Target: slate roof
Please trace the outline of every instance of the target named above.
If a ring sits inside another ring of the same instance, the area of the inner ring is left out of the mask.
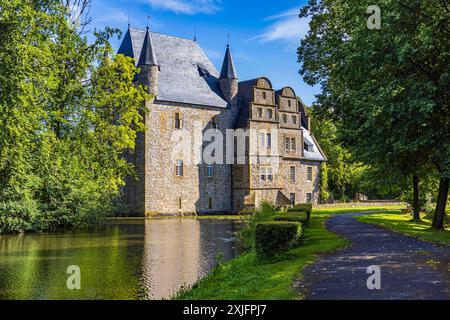
[[[228,44],[227,47],[221,70],[220,79],[238,79],[233,60],[229,46]]]
[[[313,150],[312,152],[305,150],[304,151],[304,158],[307,160],[321,161],[325,161],[327,160],[324,156],[322,152],[317,143],[311,134],[306,128],[302,127],[303,131],[303,135],[304,141],[306,144],[313,145]]]
[[[147,28],[147,31],[145,35],[145,37],[138,64],[139,65],[155,66],[159,66],[154,49],[154,45],[153,45],[151,36],[149,31]]]
[[[196,41],[162,34],[153,32],[149,32],[153,46],[156,61],[160,67],[159,80],[159,92],[156,98],[159,101],[175,102],[182,103],[223,108],[227,108],[227,103],[223,97],[221,91],[218,78],[218,72],[200,47]],[[129,28],[120,47],[118,52],[134,58],[141,57],[141,53],[146,35],[146,31],[141,29]]]
[[[239,113],[234,126],[236,128],[241,128],[246,126],[249,116],[249,105],[252,100],[252,87],[256,86],[257,82],[260,78],[250,79],[252,80],[243,81],[238,83],[239,107]]]

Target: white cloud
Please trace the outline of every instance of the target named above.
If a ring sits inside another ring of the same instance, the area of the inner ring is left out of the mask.
[[[191,15],[200,13],[207,14],[213,14],[221,10],[220,6],[221,0],[145,0],[154,8],[168,10],[174,12],[178,14],[186,14]]]
[[[265,21],[272,21],[272,23],[267,27],[263,33],[248,40],[258,40],[263,43],[275,41],[282,41],[291,46],[298,46],[300,39],[306,35],[309,29],[309,18],[304,18],[300,19],[298,16],[299,12],[299,8],[294,8],[266,18]]]

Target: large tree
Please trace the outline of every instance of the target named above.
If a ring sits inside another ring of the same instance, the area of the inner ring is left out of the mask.
[[[340,123],[340,138],[361,161],[381,167],[392,168],[405,174],[418,177],[431,162],[438,170],[441,178],[440,189],[433,228],[442,229],[448,191],[450,130],[449,119],[450,114],[448,85],[450,76],[449,67],[449,5],[447,1],[413,0],[409,1],[383,0],[376,2],[381,10],[381,29],[368,29],[368,8],[374,3],[370,1],[352,0],[310,0],[308,5],[301,9],[300,17],[311,17],[310,30],[298,51],[299,60],[302,64],[301,72],[306,82],[312,85],[320,84],[322,90],[314,109]]]
[[[144,129],[142,120],[143,102],[146,96],[144,88],[134,85],[133,80],[137,71],[132,60],[120,55],[112,57],[108,39],[118,32],[108,28],[104,31],[95,33],[95,42],[89,43],[82,30],[89,20],[85,14],[90,2],[86,0],[2,0],[0,7],[0,232],[44,230],[82,225],[112,210],[112,203],[124,181],[125,175],[130,174],[133,168],[121,156],[124,150],[133,148],[137,132]]]

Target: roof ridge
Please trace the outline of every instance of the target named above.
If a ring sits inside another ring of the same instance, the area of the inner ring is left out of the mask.
[[[172,35],[154,31],[148,31],[151,33],[162,35],[175,38],[179,38],[180,39],[189,41],[197,43],[195,40],[179,36]],[[128,28],[144,32],[146,32],[146,29],[144,29],[133,27]]]

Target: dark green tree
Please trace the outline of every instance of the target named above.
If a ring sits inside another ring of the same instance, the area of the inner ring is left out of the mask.
[[[111,57],[111,49],[108,40],[118,32],[109,28],[95,33],[96,39],[93,44],[88,42],[83,30],[90,18],[83,16],[90,2],[86,0],[63,1],[51,0],[2,0],[0,7],[0,219],[0,232],[49,230],[61,227],[73,227],[82,226],[112,211],[112,203],[124,181],[125,176],[132,173],[133,169],[121,156],[124,150],[133,149],[137,132],[145,130],[142,119],[143,102],[146,97],[144,88],[134,85],[133,80],[138,71],[131,59],[120,55]]]
[[[339,123],[339,138],[351,151],[353,156],[365,163],[395,170],[411,176],[420,176],[431,163],[437,168],[441,180],[433,227],[442,230],[448,191],[450,130],[449,119],[450,114],[448,85],[450,76],[449,67],[449,5],[447,1],[414,0],[410,1],[382,0],[377,3],[381,11],[381,29],[369,29],[367,23],[369,16],[367,10],[373,3],[369,1],[341,0],[310,1],[300,12],[300,17],[311,17],[310,31],[298,50],[299,60],[302,64],[300,71],[307,83],[321,86],[322,90],[314,107],[318,112]],[[418,203],[414,202],[416,220],[418,217]]]

